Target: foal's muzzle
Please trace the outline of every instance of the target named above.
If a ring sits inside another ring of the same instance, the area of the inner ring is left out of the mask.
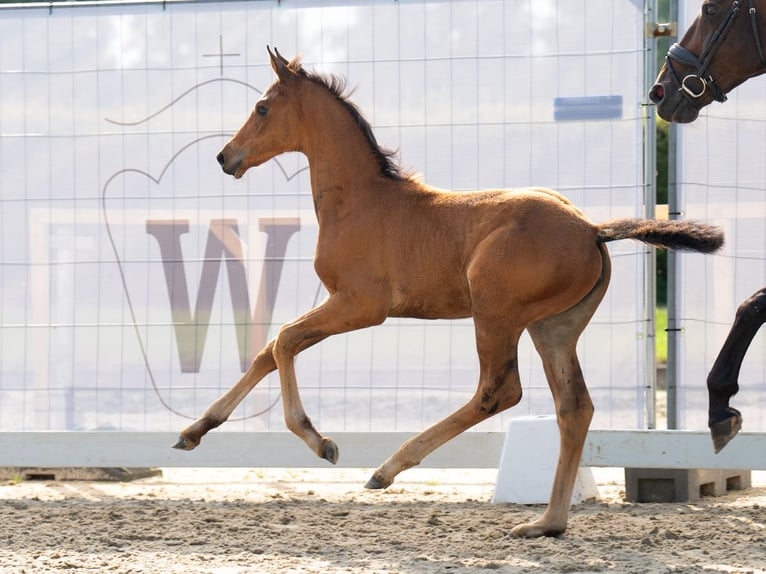
[[[241,174],[242,159],[241,154],[228,152],[225,147],[216,157],[216,159],[224,172],[237,178],[241,177],[242,173]]]

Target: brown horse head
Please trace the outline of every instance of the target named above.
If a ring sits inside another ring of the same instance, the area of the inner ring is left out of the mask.
[[[283,152],[298,151],[315,158],[317,164],[327,165],[337,161],[340,156],[353,163],[356,169],[360,168],[351,151],[367,150],[373,160],[372,169],[383,176],[396,180],[411,179],[411,175],[402,170],[395,160],[396,153],[379,145],[368,122],[355,104],[350,101],[345,80],[337,76],[317,74],[304,69],[298,56],[289,61],[276,50],[268,49],[272,67],[277,77],[256,104],[249,118],[216,158],[225,173],[240,178],[251,167],[259,165]],[[331,138],[344,141],[344,145],[326,145]]]
[[[282,153],[289,151],[299,151],[295,132],[298,118],[295,112],[296,85],[302,81],[301,74],[302,70],[299,56],[288,62],[278,51],[267,48],[273,69],[278,77],[256,103],[252,112],[244,124],[218,155],[217,159],[224,172],[239,179],[250,167],[257,166]]]
[[[757,9],[758,0],[704,0],[700,11],[680,42],[672,45],[654,85],[649,92],[649,97],[656,105],[659,116],[670,122],[689,123],[697,119],[700,109],[714,101],[725,102],[727,93],[749,78],[766,72],[766,61],[764,57],[762,33],[766,25],[766,3]]]

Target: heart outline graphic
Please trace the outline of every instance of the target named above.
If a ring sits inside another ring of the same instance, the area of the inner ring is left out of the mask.
[[[195,416],[186,414],[171,406],[159,390],[139,326],[135,309],[129,290],[125,271],[114,236],[109,218],[107,203],[109,186],[119,176],[129,173],[140,174],[159,185],[170,167],[182,153],[203,141],[216,138],[231,138],[233,133],[221,132],[223,133],[210,134],[193,140],[176,150],[156,177],[149,172],[136,168],[123,168],[109,176],[103,186],[101,196],[101,209],[108,240],[114,255],[130,318],[147,375],[157,398],[164,408],[177,416],[194,421]],[[229,82],[242,85],[260,94],[260,90],[244,82],[228,78],[218,78],[197,84],[152,114],[143,119],[131,122],[121,122],[104,117],[107,122],[117,125],[130,126],[147,122],[166,111],[182,99],[203,86],[218,82]],[[229,420],[234,421],[256,418],[268,412],[274,408],[281,398],[281,393],[278,393],[274,401],[265,408],[247,416]],[[275,162],[286,181],[289,182],[301,173],[308,170],[307,165],[290,174],[276,157]],[[318,299],[322,286],[320,282],[314,299]]]

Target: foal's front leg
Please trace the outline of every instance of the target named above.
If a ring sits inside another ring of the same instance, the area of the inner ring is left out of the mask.
[[[351,331],[382,323],[387,313],[368,302],[358,302],[347,296],[337,293],[332,295],[321,305],[295,321],[282,327],[274,343],[273,356],[279,372],[285,420],[288,429],[300,438],[320,457],[334,464],[338,457],[338,448],[334,441],[321,435],[314,427],[304,410],[299,394],[293,358],[301,351],[331,335]]]
[[[212,403],[201,416],[190,425],[181,431],[178,441],[172,447],[183,450],[191,450],[199,444],[203,436],[209,431],[225,422],[237,406],[256,385],[261,380],[269,373],[277,369],[272,352],[274,341],[272,340],[256,356],[247,372],[223,395]]]
[[[360,313],[355,305],[349,303],[349,299],[339,295],[333,295],[318,307],[293,322],[282,327],[278,336],[260,351],[243,377],[223,395],[212,403],[198,419],[181,431],[179,439],[172,447],[184,450],[191,450],[196,447],[207,432],[221,425],[254,387],[269,373],[280,367],[280,380],[287,427],[300,437],[320,456],[334,463],[338,457],[337,448],[331,440],[325,439],[314,429],[304,411],[298,393],[293,361],[295,355],[331,335],[370,326],[382,322],[385,318],[385,313],[371,314]]]

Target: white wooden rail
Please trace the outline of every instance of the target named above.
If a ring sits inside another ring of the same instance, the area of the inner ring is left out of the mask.
[[[170,448],[177,438],[175,432],[0,432],[0,467],[239,467],[248,468],[271,467],[294,467],[298,468],[331,467],[329,463],[314,456],[301,441],[289,432],[266,433],[210,432],[195,451],[185,452]],[[598,467],[707,468],[766,470],[766,433],[741,433],[719,454],[714,454],[710,437],[706,431],[634,430],[592,430],[588,436],[580,466]],[[426,468],[497,468],[503,447],[505,432],[466,432],[435,451],[420,464]],[[339,468],[375,468],[387,458],[400,444],[415,433],[388,432],[350,433],[330,433],[340,448]]]

